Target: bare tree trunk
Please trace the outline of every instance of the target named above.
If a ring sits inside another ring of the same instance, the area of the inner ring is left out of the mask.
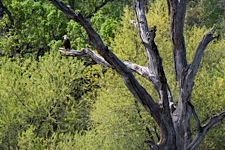
[[[173,57],[173,61],[174,67],[175,77],[178,82],[178,92],[179,90],[178,99],[178,105],[173,115],[173,119],[176,132],[177,142],[177,148],[181,150],[186,148],[189,143],[191,142],[190,123],[191,113],[190,109],[187,104],[188,103],[186,102],[191,100],[191,95],[193,84],[191,81],[190,83],[185,80],[186,73],[188,65],[187,66],[186,53],[185,42],[183,34],[184,21],[186,9],[186,0],[167,0],[170,18],[170,32],[172,45]]]
[[[99,64],[116,70],[118,74],[120,74],[126,86],[134,96],[143,106],[149,114],[153,117],[160,129],[160,141],[156,144],[154,141],[146,140],[152,150],[183,150],[187,149],[191,150],[196,148],[203,139],[209,129],[220,121],[225,117],[225,110],[222,111],[217,115],[210,117],[206,123],[202,126],[193,106],[191,102],[191,96],[194,84],[194,79],[197,73],[202,57],[204,50],[208,44],[217,37],[213,37],[214,29],[210,30],[201,40],[191,63],[187,65],[186,54],[185,41],[183,33],[185,13],[186,11],[186,0],[167,0],[168,10],[170,17],[170,31],[172,46],[173,62],[175,77],[178,83],[178,102],[176,110],[173,103],[173,99],[164,71],[162,64],[162,60],[159,54],[157,46],[154,40],[156,35],[156,26],[149,28],[146,19],[144,9],[144,0],[133,0],[137,21],[130,21],[137,27],[141,39],[147,53],[148,66],[142,66],[126,61],[122,61],[105,46],[100,36],[95,31],[89,22],[79,13],[75,12],[59,0],[49,0],[68,17],[80,24],[87,32],[90,42],[100,55],[95,53],[90,49],[84,47],[81,51],[77,50],[70,50],[66,51],[63,47],[59,50],[66,56],[88,57],[92,59],[84,64],[91,65]],[[145,78],[152,83],[154,88],[158,95],[160,101],[156,102],[151,96],[140,84],[131,73],[134,72]],[[197,134],[193,141],[191,138],[191,128],[190,120],[193,115],[197,123]]]

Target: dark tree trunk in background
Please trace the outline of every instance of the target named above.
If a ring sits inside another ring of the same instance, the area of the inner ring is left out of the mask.
[[[167,0],[168,10],[170,17],[170,34],[172,46],[174,73],[178,86],[178,103],[176,107],[173,102],[173,98],[165,75],[161,57],[159,55],[157,46],[154,40],[156,33],[156,26],[148,27],[145,15],[145,0],[133,0],[134,8],[136,15],[137,21],[131,21],[137,28],[141,39],[147,53],[148,66],[140,66],[140,65],[118,59],[117,56],[110,51],[88,21],[79,13],[75,12],[62,2],[59,0],[50,0],[53,4],[64,13],[67,17],[72,19],[81,25],[87,32],[90,42],[100,55],[87,48],[83,48],[81,51],[73,50],[65,51],[62,47],[60,51],[67,56],[91,57],[91,61],[86,62],[86,65],[92,65],[99,64],[116,70],[118,74],[120,74],[124,82],[124,83],[137,100],[141,103],[146,110],[153,117],[160,129],[160,140],[157,144],[153,141],[147,140],[146,141],[152,149],[159,150],[176,150],[195,149],[200,143],[209,129],[214,125],[219,123],[225,116],[225,110],[221,111],[220,113],[209,118],[204,125],[201,125],[194,107],[191,102],[191,95],[194,83],[194,79],[197,73],[203,54],[205,48],[214,38],[214,28],[204,35],[197,48],[192,62],[188,65],[186,58],[186,52],[184,34],[183,36],[184,21],[186,9],[186,0]],[[158,95],[160,102],[156,102],[151,96],[134,77],[132,72],[134,72],[145,78],[150,82],[151,82]],[[197,124],[197,133],[194,139],[191,138],[191,126],[190,121],[192,114]]]
[[[14,21],[10,11],[4,6],[1,0],[0,1],[0,20],[2,18],[4,14],[7,14],[10,21],[10,26],[13,26],[14,25]]]
[[[68,0],[69,6],[70,4],[71,9],[75,10],[75,0]]]

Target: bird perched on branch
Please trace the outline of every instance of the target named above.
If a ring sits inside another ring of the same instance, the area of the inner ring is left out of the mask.
[[[63,43],[65,50],[70,50],[71,48],[70,41],[67,36],[68,35],[64,35],[63,38],[64,38]]]

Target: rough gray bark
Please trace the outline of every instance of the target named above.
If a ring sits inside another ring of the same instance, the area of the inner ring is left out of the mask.
[[[141,39],[147,53],[148,66],[142,66],[125,61],[119,60],[116,55],[111,52],[104,44],[102,40],[92,27],[90,23],[79,13],[75,12],[59,0],[49,0],[68,17],[80,24],[86,31],[90,42],[100,55],[94,53],[91,49],[85,48],[80,51],[78,50],[72,50],[66,51],[62,48],[60,51],[67,56],[88,57],[92,60],[85,62],[86,65],[92,65],[99,64],[116,70],[118,74],[120,74],[123,79],[124,83],[134,96],[152,116],[160,128],[160,140],[157,144],[153,141],[147,140],[146,141],[152,149],[157,150],[161,149],[166,150],[176,150],[195,149],[203,139],[209,129],[220,122],[225,116],[225,111],[223,110],[220,114],[210,117],[203,127],[200,121],[191,102],[191,95],[194,83],[194,79],[197,73],[205,48],[214,38],[214,29],[210,30],[206,35],[204,35],[198,46],[194,57],[191,64],[187,64],[186,57],[185,41],[183,34],[184,21],[186,9],[186,0],[167,0],[168,10],[170,17],[170,29],[175,77],[178,83],[178,103],[176,109],[175,109],[171,92],[165,76],[164,70],[162,64],[162,60],[160,56],[154,39],[156,35],[156,25],[149,28],[146,19],[144,9],[144,0],[134,0],[134,7],[136,14],[137,22],[131,21],[137,28]],[[156,102],[151,96],[139,83],[131,73],[134,72],[149,80],[152,84],[159,97],[160,101]],[[197,134],[193,141],[191,138],[190,121],[192,114],[197,122]]]

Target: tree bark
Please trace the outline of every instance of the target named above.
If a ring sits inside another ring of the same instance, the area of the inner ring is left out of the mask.
[[[177,142],[176,141],[177,149],[181,150],[186,148],[189,143],[191,142],[190,125],[191,112],[189,107],[187,107],[187,101],[189,101],[191,97],[191,93],[193,85],[193,83],[189,83],[184,80],[187,67],[186,53],[185,42],[183,34],[184,21],[186,9],[186,0],[167,0],[170,18],[170,35],[172,44],[173,62],[175,77],[178,82],[178,104],[177,108],[173,114],[173,119],[176,132]]]
[[[177,108],[175,109],[171,92],[164,71],[162,64],[162,60],[159,54],[157,46],[154,40],[156,35],[156,25],[149,28],[146,19],[144,9],[144,0],[133,0],[137,21],[131,21],[137,28],[141,39],[147,53],[148,66],[142,66],[126,61],[122,61],[105,46],[100,36],[95,31],[89,22],[79,13],[75,12],[59,0],[49,0],[68,17],[80,24],[87,32],[90,42],[100,55],[97,54],[90,49],[84,47],[81,51],[75,50],[66,50],[62,48],[59,50],[66,56],[87,57],[92,60],[86,62],[85,65],[92,65],[99,64],[116,70],[118,74],[120,74],[124,82],[124,83],[134,96],[153,117],[160,129],[160,139],[158,143],[150,140],[146,140],[152,150],[176,150],[195,149],[203,139],[209,129],[220,122],[225,116],[225,109],[220,114],[210,117],[205,125],[202,126],[194,107],[191,102],[191,96],[194,84],[194,79],[197,73],[205,48],[213,39],[218,38],[213,36],[214,32],[214,29],[210,30],[201,40],[195,54],[191,64],[187,64],[185,42],[183,33],[185,13],[186,11],[186,0],[167,0],[168,10],[170,17],[170,32],[172,45],[173,61],[175,77],[178,83],[178,101]],[[158,102],[152,98],[150,94],[143,88],[133,75],[132,72],[139,74],[153,84],[153,86],[158,95],[160,101]],[[196,137],[192,140],[191,126],[190,121],[192,114],[197,122],[197,132]]]

